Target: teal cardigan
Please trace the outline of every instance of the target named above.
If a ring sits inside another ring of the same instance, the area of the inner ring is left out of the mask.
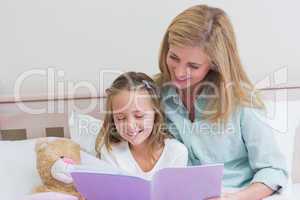
[[[224,169],[223,186],[241,188],[255,182],[263,183],[275,191],[278,191],[286,186],[288,177],[286,162],[284,157],[280,152],[275,140],[273,132],[270,126],[260,119],[258,110],[253,108],[245,107],[239,107],[231,116],[226,124],[218,123],[212,123],[201,118],[201,109],[204,109],[205,101],[200,94],[196,101],[195,121],[191,122],[188,117],[188,113],[174,87],[170,87],[162,89],[162,103],[166,117],[166,122],[169,132],[175,136],[180,141],[185,144],[189,152],[189,164],[194,165],[224,163]]]

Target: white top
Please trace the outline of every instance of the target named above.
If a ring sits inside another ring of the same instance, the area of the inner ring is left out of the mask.
[[[154,174],[159,170],[163,168],[178,167],[183,167],[187,166],[188,158],[188,152],[185,146],[181,143],[175,139],[165,139],[165,146],[161,155],[152,170],[145,172],[141,169],[137,162],[134,158],[130,150],[128,142],[123,142],[116,144],[112,146],[112,151],[108,151],[105,145],[101,150],[101,159],[107,162],[117,168],[131,175],[140,177],[146,179],[151,180]]]

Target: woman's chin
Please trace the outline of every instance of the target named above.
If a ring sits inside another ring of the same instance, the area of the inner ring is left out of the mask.
[[[188,83],[179,83],[175,82],[174,84],[176,88],[180,90],[184,90],[190,87],[190,84]]]
[[[193,89],[191,90],[192,92],[194,88],[195,90],[199,82],[193,83],[195,82],[191,82],[179,83],[174,81],[173,84],[178,90],[184,90]]]

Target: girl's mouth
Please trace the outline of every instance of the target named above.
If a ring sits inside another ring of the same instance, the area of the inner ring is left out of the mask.
[[[143,129],[140,130],[132,133],[128,133],[128,134],[130,137],[134,137],[138,135],[143,132]]]

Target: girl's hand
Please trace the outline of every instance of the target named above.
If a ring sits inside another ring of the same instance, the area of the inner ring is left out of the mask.
[[[81,196],[79,199],[80,200],[87,200],[85,198]]]

